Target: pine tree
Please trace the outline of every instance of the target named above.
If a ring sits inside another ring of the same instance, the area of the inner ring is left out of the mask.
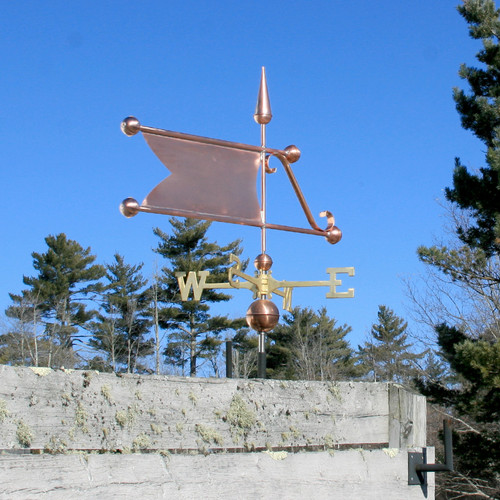
[[[456,328],[441,324],[436,327],[441,355],[447,362],[454,376],[451,381],[442,377],[438,380],[420,379],[417,384],[422,393],[431,401],[451,410],[458,423],[456,427],[461,428],[461,432],[456,434],[454,440],[455,467],[456,471],[444,484],[444,488],[451,493],[473,494],[495,498],[500,492],[500,425],[500,341],[493,342],[482,339],[473,339]]]
[[[476,221],[476,225],[465,228],[458,228],[459,237],[469,246],[483,249],[488,255],[500,253],[500,99],[500,23],[499,14],[492,0],[467,0],[457,9],[469,24],[469,32],[472,38],[482,40],[484,48],[477,55],[478,62],[482,63],[482,67],[461,66],[459,74],[470,86],[470,94],[461,89],[454,89],[454,98],[464,128],[473,132],[484,144],[487,149],[486,160],[487,166],[480,169],[479,174],[470,174],[465,166],[456,158],[453,179],[453,187],[446,190],[446,198],[463,209],[471,211]]]
[[[317,313],[308,308],[295,307],[290,313],[286,313],[283,318],[283,323],[278,325],[268,336],[270,342],[268,353],[267,371],[269,378],[277,378],[311,380],[335,380],[351,378],[359,374],[359,370],[355,365],[355,358],[352,350],[345,338],[351,329],[348,325],[337,326],[336,319],[328,317],[326,308],[321,308]]]
[[[388,307],[381,305],[378,312],[378,323],[373,324],[371,330],[371,339],[359,348],[359,354],[370,378],[374,381],[410,383],[418,373],[416,362],[424,357],[426,353],[417,354],[411,351],[412,344],[408,343],[407,324],[403,319],[399,317]]]
[[[129,373],[143,369],[138,360],[153,353],[153,345],[152,340],[146,339],[151,323],[150,297],[147,287],[147,281],[140,272],[144,264],[134,265],[126,264],[123,257],[119,254],[114,255],[115,262],[106,266],[106,283],[102,296],[101,311],[96,321],[92,323],[93,338],[89,341],[92,347],[106,354],[108,362],[114,371],[120,371],[124,369]]]
[[[167,362],[179,367],[184,375],[186,365],[189,365],[189,376],[196,376],[199,358],[213,360],[218,354],[221,342],[220,333],[241,327],[241,320],[232,320],[223,315],[211,316],[210,311],[210,304],[230,301],[231,295],[217,290],[205,289],[200,300],[192,300],[182,301],[175,272],[209,271],[207,282],[227,282],[227,270],[230,264],[229,259],[231,253],[238,256],[242,253],[241,240],[236,240],[224,246],[220,246],[215,242],[208,242],[206,235],[211,223],[192,219],[181,219],[171,218],[170,222],[173,232],[170,236],[158,228],[154,228],[154,234],[161,239],[155,251],[167,259],[170,265],[163,267],[160,282],[162,289],[158,295],[159,302],[165,305],[159,310],[159,324],[161,328],[170,331],[168,344],[164,352]]]
[[[500,494],[500,297],[500,97],[500,13],[492,0],[467,0],[457,9],[469,24],[469,32],[472,38],[483,41],[483,49],[476,55],[480,64],[478,68],[462,65],[460,75],[470,84],[470,93],[455,88],[454,96],[464,129],[470,130],[484,143],[486,151],[486,165],[476,174],[469,173],[457,158],[453,178],[453,187],[446,190],[446,197],[453,205],[465,213],[464,223],[457,219],[455,227],[457,237],[466,245],[461,247],[421,247],[418,251],[420,259],[434,270],[440,280],[438,291],[447,293],[451,285],[458,285],[463,293],[451,304],[457,314],[442,310],[441,321],[433,320],[441,357],[448,365],[447,373],[438,380],[421,378],[418,385],[430,402],[443,405],[455,421],[455,472],[437,480],[444,481],[442,488],[448,498],[464,498],[475,497],[498,498]],[[468,215],[472,217],[472,222],[468,223]]]
[[[32,316],[41,318],[44,330],[43,336],[48,350],[46,358],[47,366],[72,366],[75,362],[74,343],[83,340],[82,330],[94,316],[94,311],[88,310],[85,301],[90,299],[92,295],[100,289],[98,281],[105,274],[102,266],[94,264],[96,257],[92,255],[90,247],[85,249],[75,241],[67,239],[66,234],[62,233],[55,236],[49,235],[44,239],[49,249],[44,253],[33,252],[33,265],[38,274],[34,277],[24,276],[23,281],[30,288],[22,291],[21,295],[10,294],[13,304],[6,311],[6,316],[21,320],[26,303],[33,303]],[[36,304],[31,298],[36,297]]]

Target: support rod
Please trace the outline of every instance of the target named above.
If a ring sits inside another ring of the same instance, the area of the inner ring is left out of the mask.
[[[259,337],[258,360],[258,378],[262,379],[266,379],[266,364],[265,341],[265,332],[259,332]]]
[[[262,222],[261,233],[261,253],[264,254],[266,253],[266,213],[267,209],[266,204],[266,140],[266,133],[265,124],[261,124],[261,149],[262,147],[261,156],[261,218]]]
[[[232,365],[233,364],[232,357],[232,341],[227,339],[226,344],[226,378],[233,378],[233,374]]]

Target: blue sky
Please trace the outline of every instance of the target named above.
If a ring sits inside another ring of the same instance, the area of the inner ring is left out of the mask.
[[[345,236],[333,247],[319,237],[268,231],[268,252],[274,260],[274,278],[292,280],[324,280],[327,267],[355,266],[357,276],[345,279],[345,288],[355,287],[355,299],[326,300],[326,289],[296,290],[293,304],[315,308],[326,306],[330,315],[354,328],[349,338],[354,347],[365,339],[382,303],[404,317],[409,315],[401,277],[419,273],[416,248],[442,233],[443,210],[436,202],[450,183],[455,156],[474,168],[482,165],[482,145],[462,128],[452,98],[452,87],[465,85],[457,76],[460,63],[472,63],[480,45],[469,38],[466,23],[456,11],[457,0],[383,1],[272,1],[233,2],[169,1],[45,2],[21,0],[3,3],[0,24],[1,51],[0,112],[1,183],[4,195],[0,292],[0,311],[10,305],[8,293],[22,290],[22,275],[33,275],[31,252],[45,252],[45,236],[62,232],[96,254],[100,263],[110,262],[117,251],[131,263],[145,262],[144,272],[149,277],[155,265],[153,226],[169,229],[167,216],[140,214],[129,221],[119,213],[118,204],[129,195],[141,201],[152,188],[165,177],[166,171],[139,135],[129,139],[120,132],[121,119],[134,114],[145,125],[257,145],[261,134],[253,119],[261,68],[265,65],[274,120],[267,127],[267,144],[275,149],[296,143],[303,155],[293,168],[313,213],[330,209]],[[283,171],[268,179],[268,218],[270,222],[303,226],[307,224]],[[261,251],[259,229],[214,223],[208,236],[222,244],[242,237],[245,257],[252,259]],[[224,309],[232,316],[243,316],[253,297],[242,289]]]

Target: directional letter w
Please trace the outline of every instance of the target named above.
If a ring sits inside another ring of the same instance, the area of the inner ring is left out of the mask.
[[[187,274],[187,279],[185,279],[185,273],[181,272],[175,273],[178,281],[182,301],[187,301],[192,287],[193,293],[194,300],[199,301],[205,286],[206,279],[209,274],[209,271],[200,271],[197,273],[192,271]],[[199,282],[197,278],[197,277],[199,277]]]

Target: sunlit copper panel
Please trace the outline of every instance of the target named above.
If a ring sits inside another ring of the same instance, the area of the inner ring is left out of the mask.
[[[253,225],[262,225],[256,187],[260,158],[260,152],[244,150],[148,133],[143,131],[143,135],[148,144],[171,174],[154,188],[146,197],[141,205],[141,209],[174,215]]]

